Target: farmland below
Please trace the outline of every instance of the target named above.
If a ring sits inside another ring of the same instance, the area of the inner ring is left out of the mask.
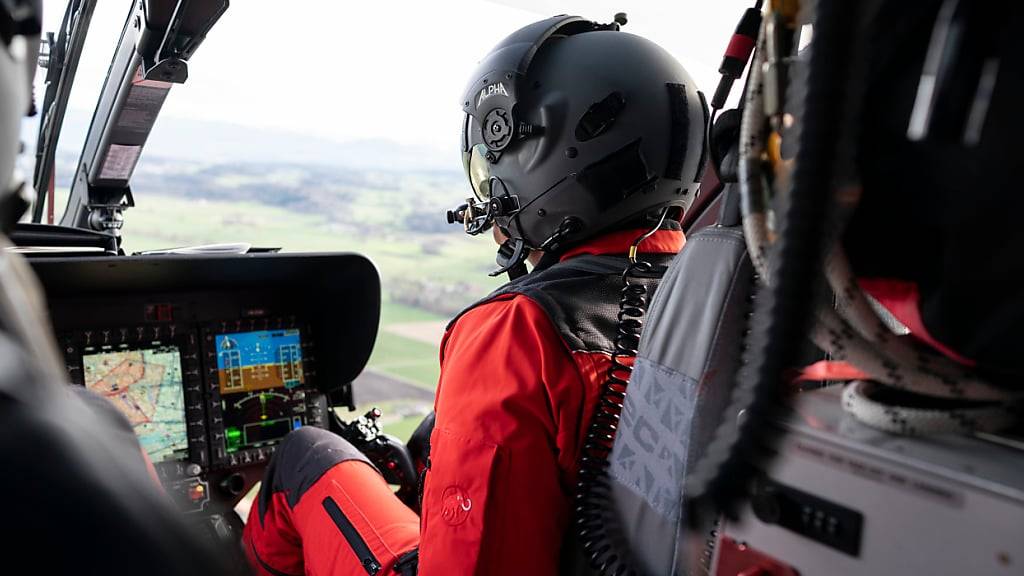
[[[444,211],[466,197],[467,185],[460,172],[425,169],[409,171],[266,162],[209,162],[146,155],[140,162],[131,185],[137,206],[126,211],[122,247],[129,253],[173,247],[240,242],[292,252],[319,251],[347,251],[365,254],[376,264],[382,279],[383,304],[381,327],[367,373],[355,383],[356,401],[368,396],[385,411],[385,429],[404,439],[430,407],[438,375],[438,342],[445,322],[459,310],[494,289],[501,282],[486,275],[493,267],[494,247],[488,238],[471,238],[444,221]],[[75,158],[61,158],[58,174],[69,174]],[[67,189],[58,182],[59,193]]]

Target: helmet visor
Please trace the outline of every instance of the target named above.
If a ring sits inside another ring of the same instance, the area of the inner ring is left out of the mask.
[[[471,147],[470,152],[463,152],[463,157],[464,169],[473,189],[474,194],[477,199],[481,201],[485,201],[489,199],[491,194],[490,185],[490,163],[486,158],[488,151],[485,145],[481,144],[477,144]]]

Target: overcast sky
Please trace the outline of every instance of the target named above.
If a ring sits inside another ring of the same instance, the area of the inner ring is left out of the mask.
[[[460,95],[476,64],[502,37],[530,22],[558,13],[573,13],[601,21],[610,21],[615,12],[624,11],[630,18],[625,30],[653,39],[679,59],[706,93],[714,91],[720,57],[738,18],[751,0],[631,0],[615,2],[604,0],[410,0],[355,2],[332,0],[235,0],[189,63],[189,82],[172,90],[160,121],[180,116],[311,134],[341,141],[382,138],[454,152],[461,123]],[[90,115],[132,0],[101,0],[95,13],[68,114]],[[47,2],[46,30],[57,30],[63,13],[59,1]],[[70,134],[60,143],[81,147]]]

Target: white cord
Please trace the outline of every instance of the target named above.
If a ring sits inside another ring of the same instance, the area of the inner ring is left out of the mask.
[[[1007,428],[1017,421],[1019,414],[1011,407],[1005,404],[999,404],[982,407],[965,407],[942,409],[931,409],[900,406],[884,403],[872,398],[870,394],[880,384],[864,381],[854,381],[845,387],[842,396],[842,408],[861,423],[876,429],[897,434],[914,436],[940,434],[967,434],[978,431],[992,432]]]
[[[999,429],[1012,423],[1017,416],[1009,406],[1018,404],[1024,396],[993,385],[952,360],[926,347],[910,337],[898,335],[883,322],[858,284],[841,243],[847,223],[860,202],[862,190],[858,183],[836,185],[832,190],[835,205],[832,234],[827,240],[832,246],[824,266],[825,276],[835,296],[835,308],[823,304],[816,314],[817,320],[811,335],[813,341],[835,359],[847,361],[870,375],[876,385],[884,385],[928,397],[968,401],[989,401],[1003,404],[993,408],[936,409],[929,410],[887,405],[862,394],[867,383],[852,384],[844,394],[843,408],[869,426],[897,433],[915,434]],[[740,134],[740,180],[749,204],[761,201],[766,184],[761,173],[761,159],[764,149],[763,87],[761,66],[765,32],[762,26],[757,53],[751,70]],[[773,243],[768,224],[766,205],[744,214],[743,228],[753,266],[767,286],[771,284],[769,253]]]

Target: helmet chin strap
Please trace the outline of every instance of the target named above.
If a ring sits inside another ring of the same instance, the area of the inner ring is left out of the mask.
[[[525,263],[530,253],[522,239],[517,238],[513,239],[507,239],[499,246],[496,257],[496,262],[500,268],[488,274],[492,277],[497,276],[503,273],[508,273],[510,280],[514,280],[526,274],[527,270]]]
[[[494,276],[507,272],[511,281],[527,273],[525,263],[531,252],[521,238],[507,238],[498,249],[497,258],[499,269],[489,275]],[[551,236],[541,243],[538,249],[543,252],[542,262],[544,266],[537,266],[541,268],[549,266],[553,258],[557,262],[557,256],[564,241],[567,237],[582,229],[582,223],[576,217],[567,217],[561,223],[558,229]],[[663,210],[662,221],[665,212]]]

